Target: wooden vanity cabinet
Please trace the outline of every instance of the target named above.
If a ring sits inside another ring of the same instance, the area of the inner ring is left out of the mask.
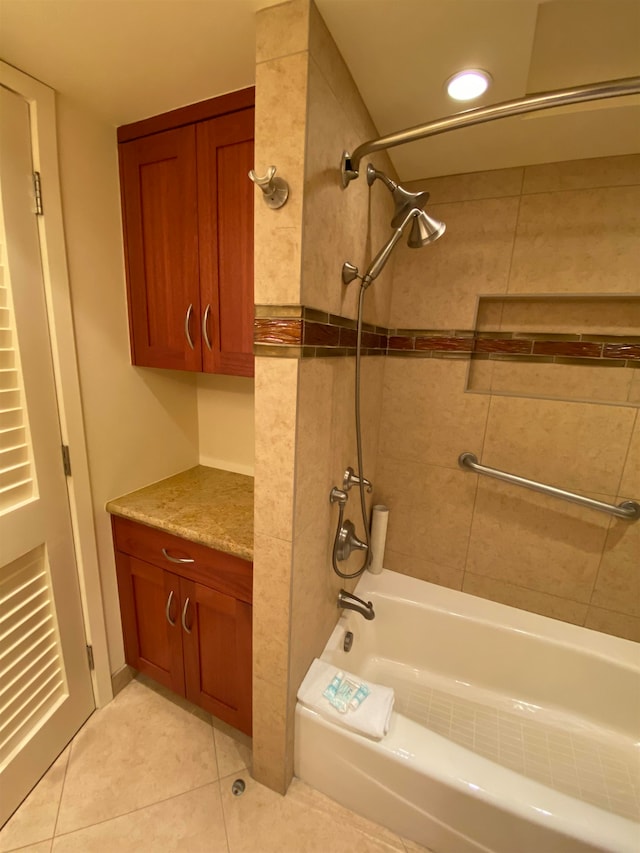
[[[252,610],[252,563],[120,517],[113,517],[112,521],[126,660],[128,664],[247,734],[251,734]]]
[[[247,172],[254,167],[254,89],[248,89],[118,128],[121,189],[132,359],[135,365],[253,376],[253,187]]]

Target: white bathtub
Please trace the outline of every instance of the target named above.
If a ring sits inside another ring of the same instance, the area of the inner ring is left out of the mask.
[[[396,703],[388,736],[378,742],[346,731],[298,703],[296,711],[295,775],[347,807],[439,853],[584,853],[596,851],[640,853],[640,649],[639,645],[386,571],[376,577],[366,572],[355,592],[375,605],[376,619],[369,623],[356,613],[344,611],[321,657],[337,667],[395,688]],[[341,646],[347,629],[354,633],[353,649],[346,654]]]

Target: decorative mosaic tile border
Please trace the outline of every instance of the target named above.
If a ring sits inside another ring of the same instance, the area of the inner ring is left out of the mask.
[[[530,333],[497,331],[393,329],[363,324],[363,354],[411,357],[425,357],[508,360],[610,367],[640,367],[640,336],[613,335]],[[355,355],[356,324],[354,320],[298,305],[287,306],[257,306],[254,324],[254,351],[256,355],[299,358]]]

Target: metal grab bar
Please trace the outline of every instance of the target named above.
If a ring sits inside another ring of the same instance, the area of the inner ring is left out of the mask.
[[[476,456],[469,452],[464,452],[459,456],[458,461],[460,467],[465,470],[470,470],[503,481],[530,489],[537,492],[553,496],[582,506],[601,511],[619,518],[630,520],[636,520],[640,518],[640,503],[631,500],[622,502],[616,506],[545,484],[479,464]]]

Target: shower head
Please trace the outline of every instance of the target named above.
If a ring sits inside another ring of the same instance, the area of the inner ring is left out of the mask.
[[[370,163],[367,168],[367,182],[370,187],[377,180],[381,180],[392,194],[395,208],[391,223],[391,227],[398,228],[404,223],[409,214],[413,213],[414,219],[408,242],[410,248],[420,248],[428,243],[433,242],[445,232],[447,226],[424,213],[424,209],[429,199],[430,194],[426,191],[412,193],[406,190],[382,172],[377,170]]]
[[[433,242],[445,233],[446,228],[445,224],[429,216],[422,210],[414,216],[408,242],[409,248],[419,248]]]
[[[342,280],[345,285],[356,279],[362,280],[362,286],[365,290],[381,272],[410,222],[411,226],[408,242],[409,248],[419,248],[433,242],[445,233],[446,228],[445,224],[426,214],[423,209],[426,205],[430,194],[425,191],[411,193],[404,189],[382,172],[377,171],[370,163],[367,168],[367,182],[370,187],[378,179],[382,181],[392,194],[395,205],[395,210],[391,222],[394,231],[390,238],[371,262],[365,274],[361,276],[357,267],[347,262],[342,267]]]

